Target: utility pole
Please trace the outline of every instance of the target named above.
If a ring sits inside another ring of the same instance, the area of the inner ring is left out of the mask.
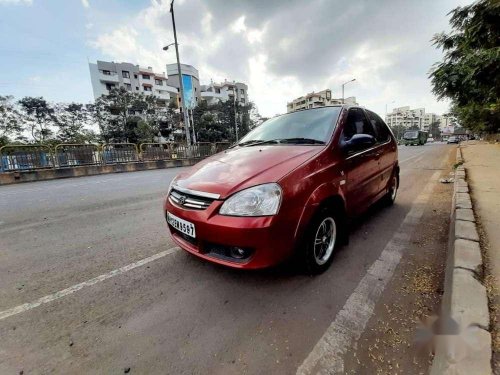
[[[190,120],[187,106],[185,102],[183,80],[180,62],[177,39],[175,21],[173,3],[174,5],[174,0],[172,0],[170,6],[170,11],[172,19],[173,30],[174,36],[174,42],[175,46],[177,63],[179,79],[179,83],[181,99],[180,103],[181,103],[180,107],[183,114],[185,128],[186,134],[186,142],[189,147],[191,145],[190,126]]]
[[[345,85],[356,80],[355,78],[342,84],[342,104],[344,104],[345,103],[344,98],[344,89]]]
[[[236,102],[237,88],[235,85],[233,89],[234,90],[233,101],[234,112],[235,124],[235,131],[236,141],[237,143],[239,139],[238,132],[237,115],[236,108]]]

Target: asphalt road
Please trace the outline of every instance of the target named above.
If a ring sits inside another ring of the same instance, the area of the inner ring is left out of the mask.
[[[304,276],[286,267],[258,272],[241,272],[206,263],[176,248],[168,236],[162,208],[162,199],[171,179],[180,169],[170,169],[57,180],[0,187],[0,373],[122,373],[129,368],[131,373],[205,374],[209,373],[292,374],[301,368],[302,373],[311,373],[326,365],[324,360],[316,360],[323,349],[335,360],[344,353],[341,345],[338,353],[328,353],[332,348],[323,342],[339,340],[334,330],[340,312],[351,311],[353,298],[363,294],[360,288],[376,262],[384,259],[388,245],[404,237],[400,251],[404,260],[404,243],[416,235],[428,202],[433,200],[432,185],[442,173],[447,173],[449,155],[455,148],[445,145],[400,148],[401,184],[395,207],[375,209],[357,222],[352,232],[350,244],[338,253],[330,269],[319,277]],[[350,339],[355,340],[363,331],[363,316],[352,318]],[[378,279],[390,278],[399,261],[391,260],[391,268]],[[381,295],[394,293],[393,286],[383,281]],[[372,293],[367,298],[376,305],[378,296]],[[368,310],[364,319],[372,318]]]

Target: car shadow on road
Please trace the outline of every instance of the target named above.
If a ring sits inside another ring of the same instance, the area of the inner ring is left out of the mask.
[[[186,253],[186,258],[192,258],[193,262],[204,264],[212,272],[225,274],[225,276],[241,280],[250,280],[255,281],[259,279],[263,282],[281,282],[292,279],[302,278],[312,278],[304,270],[301,264],[293,257],[277,265],[268,268],[255,270],[241,269],[235,269],[215,263],[208,262],[195,256]],[[379,201],[373,205],[363,214],[351,220],[349,224],[351,243],[354,238],[358,236],[364,236],[364,232],[365,226],[373,223],[390,215],[394,215],[402,220],[411,207],[405,204],[396,204],[389,207],[383,202]],[[353,246],[347,245],[340,245],[334,255],[333,264],[337,261],[342,261],[345,257],[353,256],[349,253]],[[400,222],[391,221],[392,228],[384,227],[383,235],[388,236],[386,243],[390,240],[394,231],[398,229]],[[378,254],[384,249],[382,248],[373,248],[374,253]],[[300,249],[295,250],[300,252]]]

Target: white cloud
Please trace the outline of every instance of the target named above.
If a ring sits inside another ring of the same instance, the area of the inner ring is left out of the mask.
[[[82,6],[85,8],[90,8],[89,0],[81,0]]]
[[[241,16],[229,26],[234,33],[240,33],[244,31],[246,31],[245,18],[245,16]]]
[[[346,96],[356,96],[360,103],[383,114],[386,104],[420,106],[439,113],[447,110],[447,102],[437,102],[431,92],[427,73],[432,63],[441,57],[429,42],[433,34],[447,27],[446,12],[465,0],[423,0],[419,2],[387,0],[376,2],[363,2],[311,0],[306,8],[301,0],[291,0],[284,8],[280,2],[269,0],[256,6],[254,2],[229,2],[222,0],[203,1],[199,0],[181,1],[175,2],[176,22],[182,62],[193,65],[199,69],[202,84],[213,80],[239,80],[248,83],[250,99],[254,101],[264,116],[286,111],[286,102],[306,93],[331,88],[335,97],[341,95],[341,83],[354,77],[356,81],[346,87]],[[176,61],[173,51],[163,52],[161,47],[173,41],[169,9],[171,0],[153,0],[136,16],[128,17],[126,22],[111,19],[105,30],[96,30],[98,37],[89,44],[110,60],[135,62],[164,72],[166,63]]]

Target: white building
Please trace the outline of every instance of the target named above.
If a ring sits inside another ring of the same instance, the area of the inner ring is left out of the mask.
[[[426,113],[424,108],[411,109],[409,106],[404,106],[402,107],[394,108],[392,112],[386,114],[386,122],[390,127],[399,126],[403,126],[407,128],[416,127],[422,130],[428,131],[432,123],[440,121],[440,116],[433,113]]]
[[[117,63],[113,62],[97,61],[97,63],[89,63],[90,75],[95,99],[103,95],[107,95],[111,89],[115,88],[122,87],[131,92],[139,92],[148,95],[153,94],[158,97],[160,103],[168,104],[171,98],[178,96],[178,88],[168,85],[167,78],[164,73],[155,73],[151,67],[144,68],[130,63]]]
[[[89,63],[90,75],[95,99],[103,95],[108,95],[110,90],[114,88],[122,87],[132,92],[140,92],[146,95],[153,94],[166,103],[174,98],[179,108],[180,100],[180,84],[177,64],[166,64],[167,76],[163,73],[155,73],[151,67],[146,68],[129,63],[121,63],[98,61],[94,63]],[[244,83],[232,81],[226,81],[222,83],[211,83],[207,85],[200,85],[199,72],[195,67],[185,64],[181,64],[181,73],[183,77],[184,94],[188,101],[188,108],[195,108],[201,100],[205,100],[209,104],[214,104],[220,101],[234,101],[243,105],[248,104],[248,86]]]
[[[201,86],[201,98],[207,102],[207,104],[215,104],[220,101],[224,102],[228,100],[234,102],[244,105],[248,104],[248,86],[244,83],[233,81],[225,81],[222,83],[217,83],[211,82],[210,84]]]
[[[440,129],[442,133],[443,138],[447,138],[449,136],[454,134],[455,128],[457,125],[457,121],[455,117],[449,114],[443,114],[440,118]]]
[[[342,104],[342,99],[338,99],[332,98],[332,93],[330,89],[327,89],[322,91],[309,93],[304,96],[299,97],[287,103],[287,112],[292,112],[304,109],[322,107],[330,105]],[[344,99],[344,103],[352,105],[358,105],[355,97],[349,97]]]

